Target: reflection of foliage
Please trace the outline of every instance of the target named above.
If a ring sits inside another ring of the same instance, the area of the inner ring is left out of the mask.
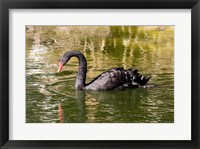
[[[72,49],[77,48],[75,49],[93,50],[101,48],[105,38],[108,36],[109,32],[109,27],[105,26],[27,26],[26,31],[27,29],[27,37],[32,40],[36,41],[36,37],[40,38],[40,44],[47,45],[45,46],[51,47],[51,45],[56,46],[59,48],[67,47],[67,49]]]
[[[172,53],[174,44],[174,26],[27,26],[26,31],[27,41],[27,45],[42,45],[46,46],[50,49],[62,51],[68,51],[72,49],[82,50],[87,58],[87,53],[91,53],[89,55],[93,56],[92,58],[94,61],[94,67],[98,65],[105,65],[101,63],[103,60],[106,64],[106,59],[110,59],[114,58],[126,68],[135,67],[136,64],[142,64],[143,68],[148,70],[146,64],[150,61],[158,61],[161,65],[164,61],[157,57],[164,55],[170,56],[173,62],[173,57]],[[103,57],[100,61],[100,55],[96,56],[99,52],[103,53]],[[157,67],[158,65],[154,66]]]
[[[33,44],[42,44],[46,46],[51,47],[51,45],[57,46],[59,48],[67,47],[67,49],[71,49],[88,50],[92,51],[93,50],[105,50],[104,47],[106,43],[107,47],[108,45],[107,50],[112,49],[123,50],[125,47],[134,48],[136,43],[139,42],[144,43],[139,47],[144,47],[149,43],[153,46],[149,46],[147,48],[154,47],[158,44],[160,45],[165,43],[171,40],[173,44],[174,37],[173,33],[174,27],[172,26],[109,26],[52,26],[27,26],[26,30],[27,36],[29,40],[33,41]]]

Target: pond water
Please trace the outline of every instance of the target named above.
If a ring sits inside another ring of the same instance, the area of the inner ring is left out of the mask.
[[[89,26],[27,26],[26,31],[26,122],[29,123],[174,123],[174,27],[172,26]],[[121,90],[97,91],[79,91],[75,89],[75,82],[78,65],[78,60],[74,57],[66,64],[61,72],[57,74],[58,66],[58,60],[63,54],[71,49],[80,50],[85,56],[88,63],[88,69],[86,81],[87,83],[101,73],[111,68],[118,67],[124,67],[124,69],[135,68],[143,75],[151,76],[149,83],[155,85],[155,87],[146,89],[142,88]]]

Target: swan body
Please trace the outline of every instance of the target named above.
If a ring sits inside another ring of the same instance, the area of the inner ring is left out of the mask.
[[[70,57],[77,57],[79,61],[79,65],[78,72],[76,78],[75,88],[79,90],[108,90],[115,89],[134,88],[138,88],[138,87],[146,85],[147,82],[149,81],[150,77],[143,76],[139,75],[139,74],[136,69],[131,69],[125,70],[122,68],[114,68],[110,69],[107,71],[102,73],[89,83],[85,84],[86,79],[87,67],[87,62],[85,56],[79,51],[77,51],[73,50],[75,51],[70,51],[64,54],[59,60],[59,65],[58,72],[60,72],[65,64],[72,58]]]

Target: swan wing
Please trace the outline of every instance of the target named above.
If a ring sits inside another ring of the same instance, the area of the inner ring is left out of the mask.
[[[97,77],[91,82],[85,86],[85,89],[98,90],[106,90],[113,89],[128,82],[129,76],[128,78],[128,73],[122,68],[114,68],[109,70],[105,72],[104,72]]]

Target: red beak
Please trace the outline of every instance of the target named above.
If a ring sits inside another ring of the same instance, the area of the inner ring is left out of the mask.
[[[60,62],[59,61],[59,65],[58,72],[60,72],[62,70],[63,66],[64,65]]]

